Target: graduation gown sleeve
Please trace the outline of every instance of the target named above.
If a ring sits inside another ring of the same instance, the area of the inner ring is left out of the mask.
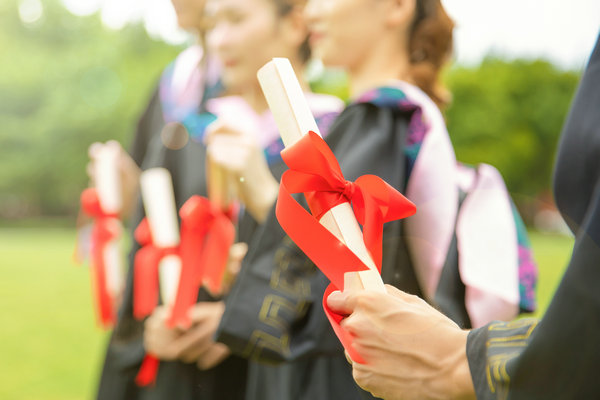
[[[598,42],[575,98],[562,135],[555,173],[555,197],[560,211],[576,237],[574,248],[567,270],[544,317],[539,321],[530,319],[504,323],[492,323],[469,333],[467,345],[467,355],[478,399],[546,399],[553,398],[570,399],[597,398],[600,394],[600,381],[597,370],[600,360],[600,122],[600,47]]]

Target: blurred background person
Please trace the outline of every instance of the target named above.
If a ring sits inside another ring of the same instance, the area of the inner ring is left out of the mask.
[[[597,287],[600,277],[598,262],[600,255],[600,144],[598,108],[600,104],[600,35],[564,126],[557,158],[554,182],[557,204],[577,239],[565,274],[547,312],[541,320],[532,318],[503,322],[495,321],[472,331],[464,331],[421,300],[388,286],[388,294],[369,292],[332,293],[327,302],[340,313],[348,316],[343,324],[356,338],[356,348],[365,360],[365,364],[353,363],[353,373],[357,382],[375,395],[387,399],[419,399],[452,398],[502,399],[594,398],[600,389],[595,367],[600,360],[600,350],[597,338],[600,328],[597,316],[600,310],[600,297]]]
[[[387,224],[384,231],[382,276],[386,282],[427,299],[443,309],[465,326],[480,325],[494,318],[511,319],[520,312],[519,269],[531,266],[519,261],[517,230],[509,197],[504,188],[504,208],[496,211],[506,223],[507,236],[491,238],[502,242],[501,248],[494,254],[486,254],[487,260],[502,257],[505,249],[511,264],[492,276],[509,283],[495,292],[477,282],[462,279],[465,267],[457,259],[473,246],[452,251],[459,201],[455,155],[439,108],[449,100],[449,94],[440,83],[440,74],[451,53],[453,24],[438,0],[341,1],[309,2],[306,11],[312,47],[325,66],[342,67],[348,72],[351,102],[333,125],[327,141],[339,160],[346,179],[353,180],[359,175],[371,173],[383,178],[417,204],[418,214],[404,222],[397,221]],[[234,352],[252,357],[248,380],[248,398],[265,399],[328,398],[332,397],[361,398],[368,395],[354,385],[341,348],[320,306],[327,280],[281,230],[272,209],[256,241],[257,245],[243,261],[240,275],[227,302],[217,338],[231,347]],[[523,282],[531,286],[523,291],[523,304],[532,301],[535,274]],[[265,365],[274,362],[282,363],[277,366]]]
[[[195,194],[206,195],[206,179],[204,171],[205,149],[201,142],[205,127],[214,119],[204,108],[205,100],[220,93],[222,89],[219,78],[219,68],[205,52],[201,44],[205,21],[203,0],[173,1],[180,26],[195,33],[199,42],[185,50],[163,72],[160,82],[140,120],[131,151],[132,158],[141,170],[156,167],[166,167],[172,175],[176,206],[178,210],[189,197]],[[144,326],[151,328],[164,323],[167,314],[163,308],[157,308],[154,313],[146,322],[134,319],[133,312],[133,262],[140,245],[134,242],[129,258],[129,265],[123,303],[119,312],[119,316],[108,346],[97,393],[97,399],[164,398],[193,399],[243,398],[244,385],[232,385],[230,381],[243,382],[246,374],[246,362],[242,358],[221,356],[228,359],[215,368],[208,370],[200,370],[189,350],[169,347],[169,342],[183,335],[183,330],[156,329],[157,334],[144,341]],[[152,350],[153,354],[164,360],[159,367],[155,383],[147,386],[140,386],[136,381],[145,354]],[[140,196],[136,196],[137,205],[130,224],[134,230],[145,215]],[[204,327],[193,324],[185,333],[192,335],[201,335]],[[198,295],[199,300],[210,301],[215,299],[203,288]],[[209,307],[204,307],[205,311],[216,311],[220,306],[216,303]],[[195,322],[205,317],[193,310]]]
[[[273,174],[280,175],[285,167],[280,156],[283,144],[256,77],[257,70],[274,57],[287,57],[298,71],[302,71],[310,54],[307,43],[307,32],[302,13],[301,2],[284,0],[207,0],[206,17],[209,21],[206,33],[207,50],[221,63],[221,80],[226,90],[224,95],[206,100],[206,113],[216,120],[205,129],[203,139],[207,146],[208,158],[227,172],[228,179],[244,207],[243,216],[238,226],[238,240],[248,244],[250,253],[256,244],[253,237],[267,217],[277,195],[278,184]],[[144,336],[147,350],[164,359],[179,359],[196,363],[200,369],[209,369],[220,364],[229,353],[222,343],[214,343],[213,336],[223,311],[224,304],[199,302],[192,313],[196,328],[180,334],[165,327],[166,312],[160,309],[147,321]],[[324,133],[343,106],[342,100],[329,95],[313,94],[305,83],[307,99]],[[245,389],[245,380],[230,380],[232,386]]]

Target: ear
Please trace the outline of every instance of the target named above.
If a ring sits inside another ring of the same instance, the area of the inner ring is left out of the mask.
[[[389,4],[389,9],[386,18],[386,23],[389,28],[408,28],[412,22],[414,18],[416,10],[416,0],[388,0]]]

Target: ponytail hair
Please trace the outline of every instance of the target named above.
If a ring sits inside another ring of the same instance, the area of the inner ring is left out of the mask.
[[[453,33],[454,23],[443,8],[440,0],[416,0],[416,6],[415,17],[409,32],[410,75],[414,83],[424,91],[440,108],[444,108],[451,101],[451,96],[448,90],[441,84],[440,79],[441,70],[451,57],[453,45]]]

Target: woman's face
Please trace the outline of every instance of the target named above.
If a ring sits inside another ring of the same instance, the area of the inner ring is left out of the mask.
[[[299,32],[291,32],[300,30],[306,35],[304,27],[296,26],[288,22],[289,16],[281,17],[277,14],[273,0],[209,0],[206,7],[207,18],[210,22],[206,35],[207,44],[210,52],[218,57],[222,64],[222,81],[229,90],[241,90],[252,85],[257,85],[256,74],[259,68],[274,57],[285,57],[290,58],[298,53],[299,44],[295,38],[300,36]]]
[[[178,24],[183,30],[200,30],[206,0],[171,0],[177,16]]]
[[[310,43],[313,55],[321,59],[326,66],[330,66],[346,68],[352,68],[369,56],[369,52],[376,41],[381,39],[382,35],[389,34],[387,19],[390,8],[391,0],[309,0],[304,12],[308,24]]]

